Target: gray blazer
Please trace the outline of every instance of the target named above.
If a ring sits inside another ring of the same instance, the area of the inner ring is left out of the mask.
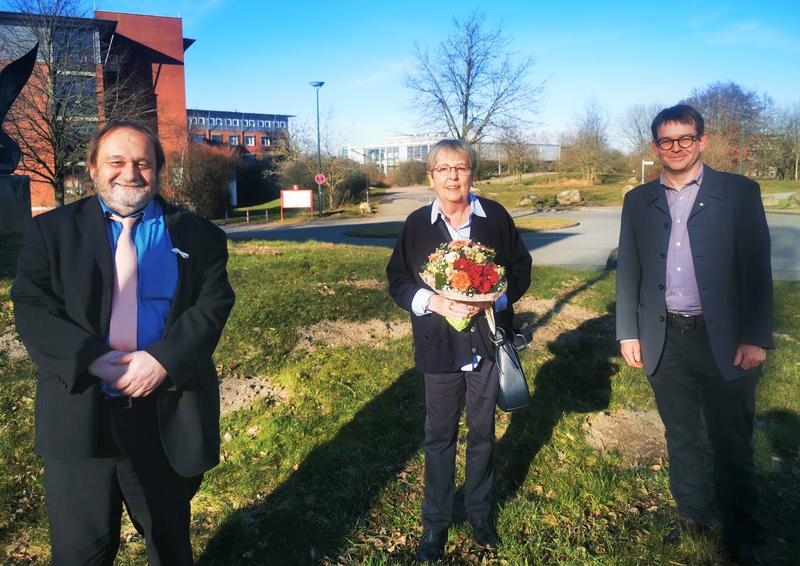
[[[749,373],[733,365],[737,346],[744,343],[772,349],[772,283],[769,233],[758,184],[740,175],[718,172],[705,165],[703,181],[688,221],[688,228],[697,283],[711,346],[718,367],[725,380],[732,380]],[[624,200],[618,255],[616,294],[616,314],[617,340],[639,338],[646,373],[651,376],[657,368],[665,342],[666,324],[665,284],[666,280],[666,256],[672,223],[665,191],[657,179],[628,192]]]

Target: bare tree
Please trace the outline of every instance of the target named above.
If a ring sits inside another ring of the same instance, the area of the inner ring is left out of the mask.
[[[510,173],[517,176],[518,183],[520,182],[526,166],[531,160],[531,156],[530,143],[522,133],[516,128],[511,127],[504,131],[499,143],[505,156]]]
[[[454,30],[432,53],[426,48],[415,45],[416,70],[404,77],[404,85],[415,92],[414,106],[424,126],[446,131],[451,136],[474,144],[488,135],[502,131],[508,125],[526,123],[538,104],[544,83],[532,85],[529,80],[534,61],[530,56],[517,63],[512,62],[511,55],[507,50],[509,43],[499,29],[484,30],[483,14],[475,12],[465,21],[453,20]]]
[[[620,125],[620,129],[622,136],[626,143],[631,154],[639,156],[648,155],[651,151],[652,134],[650,129],[652,121],[656,115],[664,106],[658,103],[651,104],[636,104],[627,108],[622,118]]]
[[[585,106],[582,112],[577,118],[575,131],[564,140],[566,146],[563,159],[565,167],[569,170],[579,172],[589,184],[598,184],[602,172],[618,168],[619,158],[618,153],[610,149],[608,143],[608,135],[609,119],[604,108],[596,99],[591,99]]]
[[[706,152],[705,158],[713,165],[725,169],[732,169],[742,164],[752,152],[758,134],[763,126],[763,119],[771,101],[766,95],[761,96],[755,91],[743,89],[739,84],[730,81],[713,83],[702,89],[694,89],[689,97],[682,102],[692,105],[700,112],[706,123],[706,129],[710,135],[710,151]]]
[[[759,163],[764,167],[762,173],[771,172],[781,178],[792,178],[800,181],[800,103],[796,103],[776,109],[770,113],[767,126],[758,141],[757,153],[759,157]]]
[[[23,156],[19,167],[34,180],[52,185],[57,206],[64,205],[67,180],[72,176],[83,174],[85,144],[102,121],[141,116],[147,104],[147,92],[134,85],[136,78],[120,70],[126,55],[120,50],[110,54],[110,47],[101,34],[102,28],[84,9],[80,0],[7,0],[8,7],[20,13],[16,25],[3,26],[0,44],[0,58],[14,58],[39,41],[39,56],[31,78],[9,113],[7,122],[12,135],[20,144]]]

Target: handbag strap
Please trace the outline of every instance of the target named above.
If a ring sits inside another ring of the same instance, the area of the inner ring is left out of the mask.
[[[450,233],[445,224],[445,221],[442,215],[440,214],[437,219],[435,223],[438,227],[442,233],[444,237],[446,242],[452,241],[452,237]]]
[[[497,327],[495,319],[494,307],[491,305],[485,310],[485,314],[489,328],[489,339],[497,346],[502,345],[506,340],[505,332],[502,327]]]

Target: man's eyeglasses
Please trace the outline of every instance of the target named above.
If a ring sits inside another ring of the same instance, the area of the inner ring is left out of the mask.
[[[676,139],[670,138],[661,138],[656,140],[656,144],[661,150],[666,151],[672,150],[676,141],[681,149],[689,149],[695,142],[698,136],[692,135],[687,135]]]
[[[432,171],[437,174],[443,176],[449,175],[453,170],[460,176],[465,175],[471,172],[471,168],[465,165],[460,165],[455,166],[441,165],[434,167]]]

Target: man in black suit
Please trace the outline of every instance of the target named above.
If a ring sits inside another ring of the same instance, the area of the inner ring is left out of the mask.
[[[29,228],[12,290],[18,331],[38,369],[36,401],[36,451],[45,460],[45,490],[54,565],[113,564],[118,546],[123,502],[136,528],[145,536],[149,564],[187,565],[193,563],[189,536],[190,502],[207,470],[219,463],[219,391],[212,355],[235,299],[226,274],[227,251],[225,233],[199,216],[176,209],[157,196],[165,152],[151,130],[135,122],[117,122],[100,129],[89,145],[87,167],[98,194],[36,217]]]
[[[741,564],[760,564],[754,545],[759,541],[760,526],[755,516],[757,500],[752,443],[756,383],[768,349],[773,347],[771,325],[772,293],[770,238],[758,184],[739,175],[718,172],[702,164],[702,153],[707,143],[702,116],[688,105],[679,105],[662,110],[652,122],[653,146],[664,168],[660,177],[627,193],[623,207],[617,271],[617,335],[626,364],[644,369],[653,388],[658,409],[665,426],[670,463],[670,485],[684,530],[706,530],[719,510],[723,528],[723,541],[726,552]],[[707,444],[710,440],[714,474],[709,473]]]

